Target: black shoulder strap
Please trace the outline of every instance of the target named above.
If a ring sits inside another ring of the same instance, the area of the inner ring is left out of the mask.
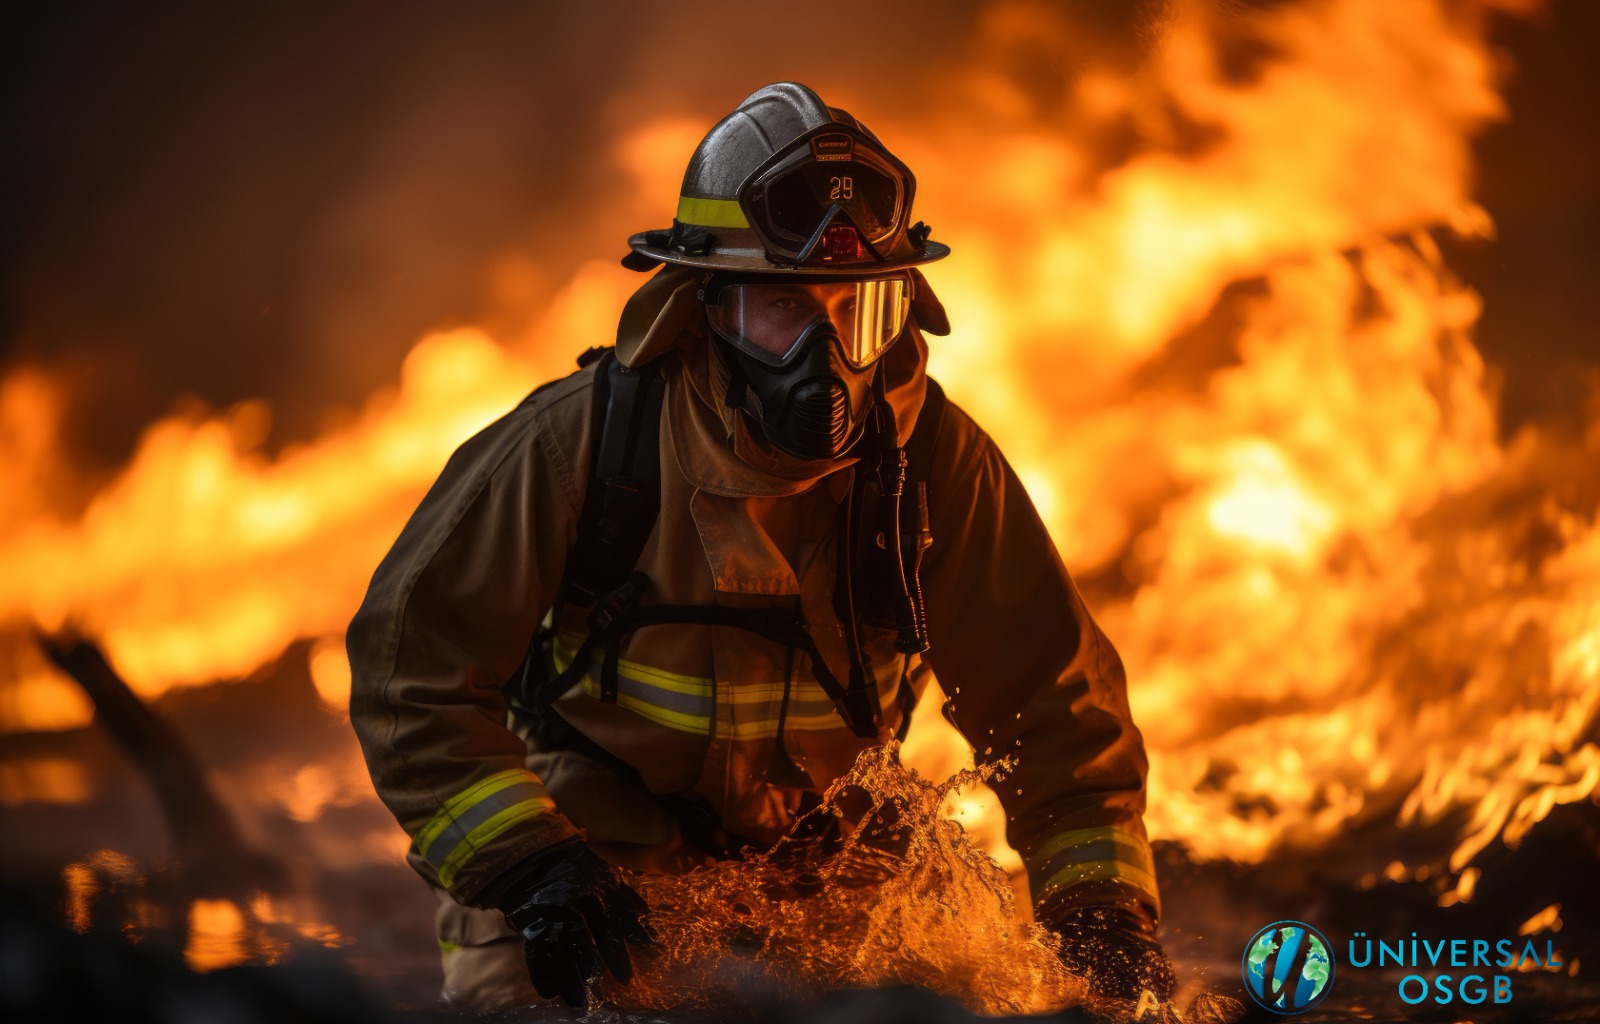
[[[551,638],[540,631],[512,691],[522,709],[537,709],[536,689],[547,699],[567,689],[588,670],[598,649],[606,652],[601,674],[602,699],[615,701],[618,683],[617,664],[621,642],[627,634],[644,626],[669,623],[695,623],[744,629],[808,654],[820,685],[839,709],[849,727],[862,736],[876,735],[875,690],[852,676],[851,685],[842,685],[831,673],[811,639],[806,624],[792,612],[689,606],[638,606],[651,580],[635,568],[660,512],[659,431],[664,379],[660,365],[623,368],[612,351],[590,352],[588,361],[597,360],[591,427],[592,459],[586,494],[563,578],[562,598],[589,609],[590,631],[568,665],[553,677],[544,677],[540,646]],[[945,403],[941,388],[929,378],[924,405],[906,449],[908,477],[917,499],[902,505],[902,531],[919,622],[921,618],[921,595],[914,571],[931,539],[928,523],[927,481]]]
[[[618,588],[631,576],[659,514],[660,486],[659,435],[664,379],[661,367],[653,363],[634,368],[624,367],[610,349],[600,355],[595,375],[591,432],[592,459],[584,503],[578,520],[575,541],[567,556],[562,597],[586,607]]]
[[[591,621],[613,618],[619,608],[599,606],[637,602],[649,578],[633,571],[660,512],[659,425],[665,379],[660,365],[653,363],[632,369],[622,366],[611,347],[593,347],[577,358],[581,369],[595,364],[589,432],[590,456],[584,502],[576,524],[574,542],[568,550],[556,607],[533,637],[520,669],[503,687],[512,706],[535,715],[535,725],[551,716],[538,714],[541,705],[556,696],[557,686],[571,686],[566,672],[552,678],[546,657],[559,627],[563,602],[589,608]],[[635,576],[644,581],[642,586],[633,585]]]

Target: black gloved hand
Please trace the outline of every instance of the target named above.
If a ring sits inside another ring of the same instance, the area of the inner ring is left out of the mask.
[[[1069,908],[1054,914],[1047,923],[1061,938],[1061,959],[1070,970],[1084,977],[1095,996],[1137,1001],[1145,989],[1164,1002],[1170,1001],[1177,985],[1170,961],[1155,938],[1154,921],[1138,905],[1108,904]]]
[[[655,939],[642,920],[649,912],[645,901],[580,839],[560,844],[536,857],[497,900],[511,928],[522,933],[527,970],[536,990],[544,999],[559,996],[571,1006],[581,1006],[597,988],[604,969],[624,984],[634,976],[626,944],[646,945]]]

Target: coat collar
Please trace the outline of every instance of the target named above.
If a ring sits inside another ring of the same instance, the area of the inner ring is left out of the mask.
[[[674,350],[679,356],[677,372],[671,373],[665,398],[665,417],[680,471],[695,488],[726,497],[775,497],[802,493],[826,480],[836,502],[847,492],[854,458],[822,461],[796,459],[756,439],[745,417],[724,404],[729,372],[714,347],[707,342],[699,291],[704,275],[684,267],[667,267],[650,278],[627,302],[618,327],[617,354],[624,365],[636,366]],[[918,326],[919,317],[932,317],[926,310],[938,310],[938,329],[943,327],[943,310],[918,274],[918,301],[905,337],[885,355],[881,370],[886,376],[886,395],[895,413],[897,433],[902,445],[909,439],[925,396],[927,345]]]

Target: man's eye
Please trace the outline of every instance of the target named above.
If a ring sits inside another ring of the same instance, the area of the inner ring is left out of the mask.
[[[781,297],[772,301],[771,305],[775,308],[787,311],[799,308],[800,304],[798,300],[792,297]]]

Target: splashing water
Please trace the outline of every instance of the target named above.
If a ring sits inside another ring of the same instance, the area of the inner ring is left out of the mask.
[[[1092,997],[1084,980],[1062,965],[1057,936],[1018,912],[1010,877],[944,810],[956,793],[1004,778],[1009,760],[959,771],[937,784],[901,762],[898,743],[866,750],[772,849],[737,861],[712,862],[685,875],[647,875],[630,879],[650,905],[657,943],[635,963],[639,973],[628,986],[609,985],[602,998],[625,1008],[721,1010],[802,1002],[832,991],[912,985],[951,997],[973,1012],[988,1015],[1044,1014],[1079,1005],[1106,1021],[1133,1019],[1135,1003]],[[1185,1014],[1167,1003],[1143,1020],[1213,1024],[1236,1020],[1243,1008],[1235,1000],[1202,991]]]
[[[817,996],[831,990],[911,983],[951,996],[974,1011],[993,1014],[1054,1011],[1081,1001],[1083,985],[1060,964],[1053,937],[1042,927],[1018,917],[1008,876],[939,810],[951,793],[997,775],[997,768],[967,769],[936,785],[900,763],[897,744],[865,751],[850,771],[828,788],[819,807],[802,817],[770,851],[702,867],[684,876],[645,876],[635,882],[651,906],[659,942],[634,983],[609,995],[637,1006],[703,1008]]]

